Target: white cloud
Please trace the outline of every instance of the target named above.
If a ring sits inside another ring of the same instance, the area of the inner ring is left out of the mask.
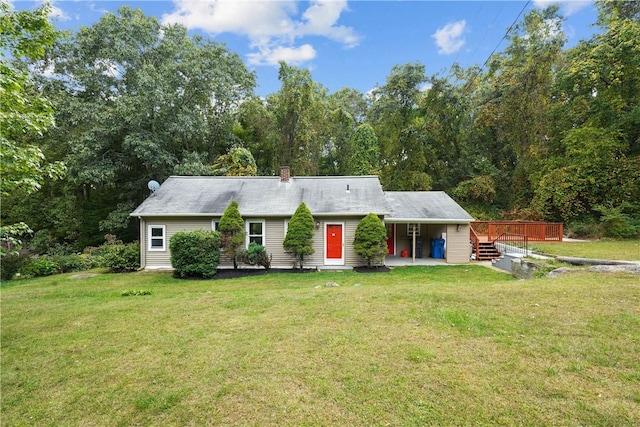
[[[560,5],[563,12],[567,17],[593,4],[595,2],[592,0],[534,0],[534,5],[535,7],[543,9],[553,4],[557,4]]]
[[[49,14],[49,18],[51,18],[60,21],[67,21],[71,19],[69,15],[56,5],[54,1],[50,0],[49,2],[51,9],[50,13]],[[44,0],[37,3],[40,5],[46,2]]]
[[[302,63],[315,58],[316,52],[312,45],[306,44],[296,46],[296,40],[308,36],[323,36],[340,43],[349,48],[357,45],[360,38],[352,28],[337,24],[342,12],[348,9],[346,0],[313,0],[298,19],[298,1],[253,0],[174,0],[175,11],[162,16],[163,24],[180,23],[190,29],[198,29],[213,35],[228,32],[246,36],[255,52],[248,55],[249,61],[253,64],[277,64],[280,59],[292,63]]]
[[[250,65],[277,65],[279,61],[283,61],[291,65],[298,65],[316,58],[316,52],[312,45],[305,44],[304,45],[297,47],[273,46],[275,47],[263,46],[258,47],[259,51],[255,53],[251,53],[247,55],[248,61]]]
[[[432,35],[438,48],[438,53],[443,54],[452,54],[458,52],[464,45],[466,41],[463,36],[466,26],[466,20],[462,20],[457,22],[447,23],[444,27],[439,29]]]

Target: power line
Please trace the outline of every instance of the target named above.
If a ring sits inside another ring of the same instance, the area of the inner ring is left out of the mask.
[[[523,13],[531,2],[531,0],[528,0],[523,7],[513,22],[509,27],[501,39],[491,53],[487,58],[482,65],[473,76],[467,83],[463,91],[464,92],[471,86],[480,73],[488,63],[491,58],[497,50],[502,42],[504,41],[515,26],[519,20]]]

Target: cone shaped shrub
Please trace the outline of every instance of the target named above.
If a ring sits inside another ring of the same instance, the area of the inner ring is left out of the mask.
[[[221,236],[221,242],[224,254],[233,260],[234,268],[236,270],[238,266],[237,259],[237,255],[245,241],[245,223],[240,213],[237,201],[233,200],[226,209],[221,218],[218,227]]]
[[[360,221],[356,229],[354,243],[354,249],[356,253],[364,258],[367,262],[367,266],[371,267],[373,261],[377,260],[381,260],[383,256],[387,253],[387,244],[386,246],[387,235],[385,226],[377,215],[370,213]]]
[[[298,263],[302,269],[305,255],[312,255],[315,251],[312,246],[313,242],[314,228],[315,223],[312,215],[305,203],[301,203],[296,210],[289,222],[287,233],[283,245],[286,252],[291,252]]]

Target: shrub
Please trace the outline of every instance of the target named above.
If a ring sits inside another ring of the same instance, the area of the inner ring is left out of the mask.
[[[234,270],[238,268],[237,259],[238,252],[245,239],[245,234],[244,230],[245,224],[239,210],[238,204],[234,199],[226,209],[221,218],[219,224],[219,229],[221,240],[221,244],[224,249],[224,253],[233,260]]]
[[[301,270],[303,267],[304,256],[312,254],[316,251],[312,248],[312,238],[314,234],[314,218],[305,203],[301,203],[296,210],[294,214],[290,219],[285,239],[283,245],[285,251],[291,252],[294,257],[299,263]]]
[[[354,251],[361,256],[367,261],[367,266],[371,267],[373,261],[379,259],[387,253],[387,247],[386,243],[387,237],[385,226],[377,215],[370,213],[360,221],[355,232],[354,247]]]
[[[0,281],[5,281],[12,280],[14,277],[29,260],[29,256],[25,254],[14,252],[2,256],[0,263]]]
[[[151,295],[152,291],[150,290],[143,289],[139,290],[126,290],[121,293],[121,296],[140,296]]]
[[[68,255],[60,255],[52,256],[51,258],[58,266],[60,272],[63,273],[88,270],[93,267],[92,261],[89,257],[78,254],[72,254]]]
[[[598,206],[594,208],[602,214],[601,219],[600,219],[604,237],[621,238],[631,238],[637,236],[640,229],[634,223],[634,222],[630,216],[624,213],[622,207],[616,207]]]
[[[220,250],[221,242],[219,233],[211,230],[180,231],[172,236],[170,242],[171,262],[174,269],[174,276],[183,278],[186,277],[192,277],[211,278],[216,274],[220,256]]]
[[[48,276],[60,273],[61,271],[58,265],[51,257],[47,256],[43,256],[35,258],[31,258],[28,263],[25,264],[21,271],[25,276],[36,277],[41,277]]]
[[[138,242],[132,242],[134,243],[124,244],[119,243],[113,244],[106,244],[101,246],[102,260],[104,266],[109,268],[113,272],[128,272],[135,271],[140,268],[140,246]]]
[[[255,242],[251,242],[247,250],[243,250],[239,252],[238,257],[240,261],[246,264],[253,265],[259,265],[263,267],[268,270],[271,265],[271,261],[272,257],[268,255],[264,246],[260,245]]]

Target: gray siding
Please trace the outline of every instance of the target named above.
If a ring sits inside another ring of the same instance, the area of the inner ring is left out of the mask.
[[[171,238],[176,232],[185,230],[210,229],[213,217],[165,217],[140,219],[141,263],[142,267],[148,269],[171,269],[169,243]],[[344,266],[357,266],[364,265],[365,261],[354,252],[353,243],[357,226],[361,218],[324,218],[320,217],[314,219],[320,222],[320,227],[314,230],[313,245],[316,252],[303,261],[305,268],[313,268],[324,265],[325,250],[324,229],[326,223],[344,223]],[[294,263],[293,257],[284,251],[282,244],[285,236],[285,221],[290,218],[265,218],[264,245],[267,253],[272,255],[272,268],[291,268]],[[148,227],[151,225],[165,226],[165,251],[148,251]],[[227,268],[233,265],[230,259],[221,256],[220,267]],[[264,218],[245,218],[245,221],[252,220],[260,220]]]
[[[211,229],[211,218],[189,217],[191,218],[148,218],[141,221],[141,246],[143,246],[144,268],[149,269],[167,269],[171,268],[169,245],[170,239],[176,232],[186,230],[190,231],[200,229]],[[164,225],[166,234],[165,239],[165,251],[148,251],[148,227],[151,225]]]

